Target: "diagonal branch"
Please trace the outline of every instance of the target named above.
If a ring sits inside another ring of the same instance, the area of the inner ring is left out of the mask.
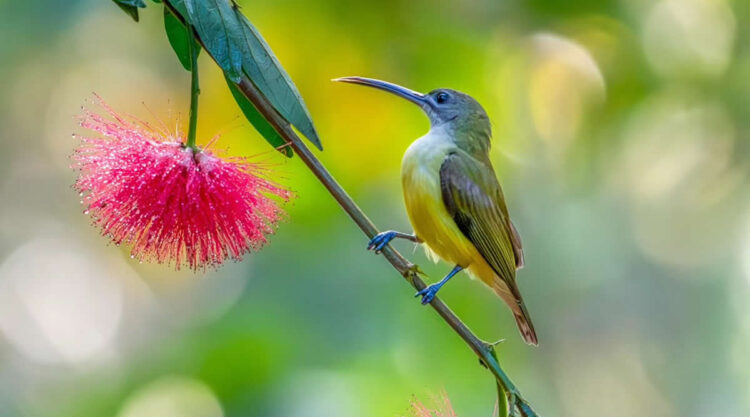
[[[350,217],[370,239],[379,233],[375,226],[297,135],[287,121],[283,119],[249,79],[243,77],[238,85],[243,94],[247,97],[307,166]],[[510,398],[510,407],[515,406],[522,417],[537,417],[537,415],[523,397],[499,365],[493,346],[480,339],[436,296],[430,304],[433,308],[458,335],[463,339],[495,377],[497,381]],[[427,287],[417,273],[417,267],[389,245],[382,252],[387,260],[417,291]]]

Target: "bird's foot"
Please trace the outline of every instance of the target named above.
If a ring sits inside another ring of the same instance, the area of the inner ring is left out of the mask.
[[[380,233],[370,240],[367,247],[368,250],[373,250],[377,253],[381,252],[384,247],[392,240],[397,236],[397,232],[393,231],[388,231]]]
[[[436,284],[432,284],[419,291],[415,295],[415,297],[422,295],[421,305],[429,304],[434,298],[442,285]]]

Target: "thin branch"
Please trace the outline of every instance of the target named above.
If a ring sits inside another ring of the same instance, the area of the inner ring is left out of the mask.
[[[375,226],[309,149],[291,127],[287,121],[283,119],[249,79],[243,77],[238,85],[239,88],[280,135],[292,147],[295,152],[319,180],[349,216],[370,239],[379,232]],[[430,304],[452,329],[463,339],[495,377],[497,382],[510,397],[511,415],[515,415],[513,408],[517,407],[518,411],[522,417],[534,417],[538,416],[523,398],[520,393],[499,365],[493,346],[480,339],[436,296]],[[417,267],[389,245],[382,252],[386,260],[417,290],[422,290],[427,286],[419,276]]]

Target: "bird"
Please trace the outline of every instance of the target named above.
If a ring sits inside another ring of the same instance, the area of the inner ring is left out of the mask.
[[[357,76],[350,76],[332,80],[375,88],[403,98],[419,106],[429,118],[430,128],[427,134],[415,140],[404,153],[401,170],[403,194],[407,214],[414,231],[412,234],[390,230],[378,234],[368,242],[368,248],[378,253],[395,238],[403,239],[424,245],[427,252],[434,260],[441,259],[455,266],[443,279],[417,292],[423,305],[432,302],[436,294],[453,276],[464,270],[480,280],[495,292],[512,311],[523,340],[529,345],[539,345],[536,333],[516,281],[516,270],[524,266],[523,248],[519,233],[510,219],[503,192],[489,157],[492,133],[489,117],[479,102],[467,94],[452,89],[442,88],[423,94],[390,82]]]

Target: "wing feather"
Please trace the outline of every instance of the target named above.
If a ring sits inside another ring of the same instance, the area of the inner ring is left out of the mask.
[[[520,269],[524,267],[525,261],[520,235],[512,221],[508,220],[511,232],[511,241],[513,245],[514,252],[516,264],[516,269]]]
[[[462,232],[475,246],[482,256],[497,274],[506,284],[516,298],[520,300],[520,295],[515,284],[515,269],[523,265],[523,257],[520,240],[509,219],[501,187],[489,162],[480,160],[460,150],[450,153],[441,165],[440,174],[442,196],[445,206]]]

